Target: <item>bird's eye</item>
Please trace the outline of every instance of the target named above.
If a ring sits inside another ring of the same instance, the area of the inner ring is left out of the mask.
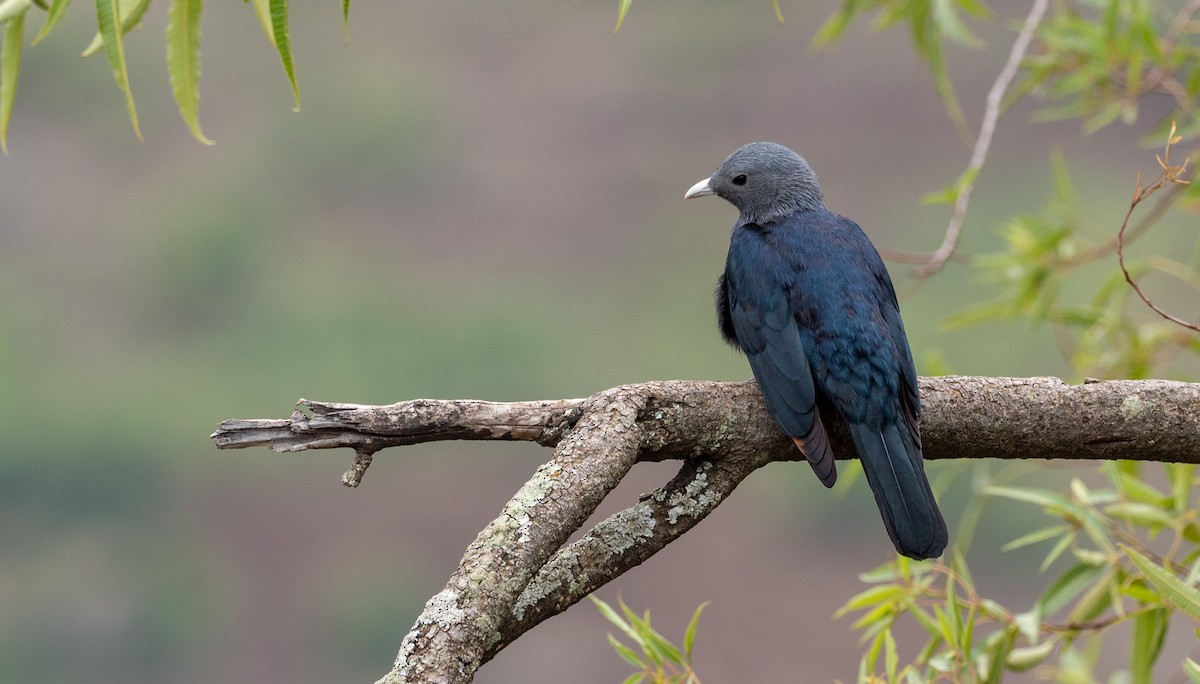
[[[747,180],[747,174],[739,174],[732,178],[731,182],[735,185],[742,186],[746,184]]]

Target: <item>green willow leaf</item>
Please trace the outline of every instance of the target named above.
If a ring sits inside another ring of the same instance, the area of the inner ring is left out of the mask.
[[[1150,584],[1163,594],[1167,601],[1196,621],[1200,621],[1200,592],[1196,588],[1186,584],[1173,574],[1160,566],[1132,547],[1121,545],[1122,549]]]
[[[704,602],[698,606],[686,628],[684,638],[684,649],[686,660],[690,663],[692,658],[694,642],[699,619],[702,611],[710,602]]]
[[[639,669],[644,667],[644,663],[639,655],[611,634],[608,634],[608,641],[618,655],[628,664]]]
[[[591,600],[603,617],[627,635],[631,635],[635,633],[628,623],[618,615],[611,605],[594,596],[588,596]]]
[[[120,11],[121,21],[121,31],[122,35],[130,31],[139,25],[149,6],[150,0],[125,0],[117,3]],[[89,45],[82,53],[82,57],[88,57],[100,51],[104,45],[102,34],[98,31]]]
[[[282,63],[293,91],[295,102],[294,111],[300,111],[300,94],[295,73],[288,29],[288,0],[269,0],[269,8],[273,35],[275,39],[275,43]]]
[[[57,25],[61,19],[69,3],[69,0],[53,0],[53,1],[47,13],[46,19],[38,33],[32,41],[30,45],[36,45],[50,33]]]
[[[884,631],[884,646],[885,668],[887,675],[888,681],[897,681],[897,673],[899,662],[897,647],[891,630]]]
[[[344,41],[347,45],[349,42],[349,22],[350,0],[342,0],[343,33],[344,37]]]
[[[204,136],[199,123],[198,114],[200,68],[200,22],[202,11],[202,0],[171,0],[166,31],[166,53],[169,79],[181,116],[195,138],[203,144],[213,144],[213,141]]]
[[[614,32],[619,31],[628,12],[632,4],[632,0],[620,0],[618,11],[618,16],[616,25]]]
[[[23,16],[25,12],[32,4],[33,0],[4,0],[0,2],[0,23],[3,23],[19,16]]]
[[[987,665],[986,671],[981,673],[984,678],[983,684],[1000,684],[1005,670],[1005,665],[1009,655],[1015,644],[1016,632],[1011,630],[1003,632],[998,632],[991,635],[986,643]]]
[[[869,588],[861,592],[850,599],[834,613],[834,619],[839,618],[850,612],[885,603],[891,603],[905,596],[909,592],[905,587],[894,585],[883,585]]]
[[[1071,533],[1072,529],[1069,525],[1055,525],[1039,529],[1022,536],[1001,546],[1001,551],[1006,552],[1043,541]]]
[[[1031,669],[1041,664],[1051,653],[1057,642],[1051,641],[1046,641],[1037,645],[1012,649],[1008,654],[1006,664],[1009,669],[1015,672],[1023,672]]]
[[[840,10],[829,16],[818,30],[810,42],[810,49],[817,51],[827,47],[841,38],[858,11],[849,3],[845,3]]]
[[[1096,582],[1104,572],[1105,569],[1080,563],[1073,566],[1065,572],[1048,587],[1037,601],[1037,605],[1042,615],[1054,615]]]
[[[1200,684],[1200,665],[1188,657],[1183,664],[1183,670],[1193,684]]]
[[[932,16],[943,34],[958,43],[975,48],[982,48],[982,42],[966,25],[958,15],[952,0],[932,0]]]
[[[1172,490],[1173,507],[1176,512],[1183,513],[1189,509],[1189,502],[1191,490],[1194,483],[1196,468],[1195,464],[1181,464],[1164,464]]]
[[[128,111],[133,129],[139,140],[143,139],[141,134],[137,116],[136,108],[129,83],[121,33],[118,27],[116,0],[97,0],[96,3],[99,28],[113,73],[115,81],[124,94]]]
[[[256,15],[264,34],[273,47],[277,47],[276,46],[269,5],[269,0],[250,0]]]
[[[8,154],[7,135],[16,93],[21,57],[25,11],[8,19],[8,25],[4,33],[3,44],[0,48],[0,148],[6,156]],[[30,3],[26,3],[26,9]]]
[[[1151,684],[1153,666],[1161,651],[1168,626],[1169,612],[1164,608],[1154,608],[1137,614],[1133,620],[1132,644],[1130,651],[1130,674],[1133,684]]]

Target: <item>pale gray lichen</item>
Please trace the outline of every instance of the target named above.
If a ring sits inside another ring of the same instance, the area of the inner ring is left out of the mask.
[[[557,463],[549,462],[541,466],[534,475],[506,506],[505,511],[514,522],[517,533],[517,539],[519,543],[525,544],[531,541],[530,531],[532,520],[528,512],[529,509],[542,501],[553,486],[556,479],[561,475],[562,469]]]
[[[1145,404],[1140,395],[1134,394],[1125,397],[1120,406],[1119,411],[1122,417],[1128,421],[1139,419],[1144,412],[1146,408]]]
[[[570,582],[570,571],[562,565],[551,567],[545,577],[538,577],[525,587],[512,609],[512,614],[518,621],[524,619],[525,609],[536,604],[554,591],[565,582]]]
[[[409,681],[409,670],[408,663],[420,637],[423,626],[435,625],[427,631],[427,637],[438,630],[449,633],[457,629],[467,615],[458,605],[459,593],[448,588],[430,598],[413,628],[404,638],[391,673],[380,681]]]
[[[418,624],[437,624],[444,629],[448,629],[452,626],[462,622],[465,617],[465,612],[458,605],[459,593],[451,589],[445,589],[427,601],[424,611],[418,619]]]
[[[670,524],[675,524],[681,516],[698,517],[719,502],[719,497],[709,492],[707,473],[714,465],[710,462],[704,462],[699,465],[693,478],[682,491],[674,493],[666,503],[668,504],[667,517]],[[660,496],[657,501],[664,502]]]
[[[615,555],[619,555],[635,545],[638,538],[648,538],[652,536],[656,522],[653,514],[653,510],[646,502],[639,502],[633,506],[613,515],[610,520],[596,528],[597,535],[611,551]]]

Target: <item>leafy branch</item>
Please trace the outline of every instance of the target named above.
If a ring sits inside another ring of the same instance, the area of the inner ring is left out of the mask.
[[[203,133],[199,123],[200,33],[203,0],[170,0],[165,35],[167,74],[180,115],[194,138],[205,144],[213,143]],[[23,27],[26,14],[34,7],[46,11],[46,18],[30,45],[38,45],[58,26],[69,4],[68,0],[54,0],[50,5],[32,0],[2,0],[0,4],[0,24],[7,24],[0,49],[0,148],[7,154],[7,139],[16,92],[23,47]],[[133,92],[129,79],[123,42],[125,34],[140,25],[151,0],[96,0],[97,35],[81,54],[86,57],[104,50],[115,81],[125,100],[131,125],[137,138],[142,139]],[[287,0],[246,0],[252,5],[268,41],[276,48],[299,110],[300,98],[290,44]],[[349,0],[342,0],[343,22],[348,27]]]
[[[700,614],[709,603],[704,603],[697,607],[685,630],[682,650],[651,627],[649,610],[640,616],[627,606],[623,600],[619,600],[619,613],[611,605],[592,595],[590,599],[604,617],[638,648],[635,650],[610,633],[608,639],[615,652],[627,663],[637,671],[625,680],[623,684],[702,684],[692,665],[693,648]]]
[[[1027,611],[1014,611],[978,593],[963,556],[955,554],[949,564],[915,563],[901,557],[861,576],[871,586],[848,601],[837,614],[862,613],[852,626],[869,645],[861,661],[859,681],[870,681],[881,673],[889,681],[1000,682],[1005,673],[1041,668],[1040,677],[1069,681],[1093,681],[1096,651],[1081,652],[1076,645],[1098,637],[1120,623],[1132,624],[1128,674],[1133,684],[1149,684],[1172,616],[1179,613],[1200,624],[1200,526],[1189,496],[1197,483],[1195,465],[1163,464],[1167,491],[1143,476],[1137,463],[1117,462],[1102,465],[1106,485],[1093,490],[1078,478],[1071,481],[1068,495],[1036,487],[991,486],[986,493],[1040,508],[1057,520],[1005,544],[1005,551],[1050,542],[1040,570],[1044,572],[1064,557],[1072,560]],[[909,664],[902,666],[892,633],[902,619],[911,619],[926,636],[926,642]],[[1168,550],[1160,555],[1149,551],[1147,542],[1165,533],[1172,535]],[[1200,666],[1187,659],[1178,665],[1195,682]],[[1060,654],[1056,664],[1047,664],[1055,650]]]

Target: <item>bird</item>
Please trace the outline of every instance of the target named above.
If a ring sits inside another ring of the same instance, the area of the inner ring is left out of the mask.
[[[717,280],[716,297],[719,329],[725,341],[746,355],[769,412],[778,426],[794,442],[826,488],[836,482],[836,462],[820,409],[832,408],[846,424],[890,538],[899,554],[918,560],[941,556],[949,540],[946,525],[924,471],[917,378],[894,287],[885,265],[869,238],[855,222],[828,209],[816,174],[803,156],[776,142],[754,142],[738,148],[710,176],[687,189],[685,199],[715,195],[733,204],[740,213],[733,228],[724,271]]]

